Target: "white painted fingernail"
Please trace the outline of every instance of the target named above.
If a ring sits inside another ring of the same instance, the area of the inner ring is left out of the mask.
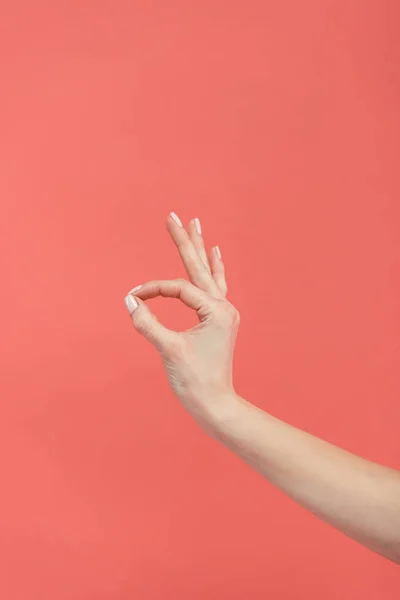
[[[132,314],[138,307],[139,306],[136,300],[129,294],[125,297],[125,299],[124,300],[129,313],[130,314]]]
[[[199,218],[195,218],[194,221],[195,226],[197,231],[199,234],[200,236],[202,233],[201,224]]]
[[[175,222],[181,227],[183,227],[182,223],[178,216],[173,212],[171,212],[170,215]]]
[[[215,248],[218,256],[220,260],[221,258],[222,260],[221,252],[219,246],[215,246],[217,247]]]
[[[129,294],[133,294],[137,292],[137,291],[143,287],[142,285],[139,285],[133,288],[133,289],[129,291]]]

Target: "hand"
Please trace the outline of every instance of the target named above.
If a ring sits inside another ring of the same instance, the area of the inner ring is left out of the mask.
[[[225,413],[226,409],[234,395],[232,379],[232,365],[235,341],[239,322],[239,313],[226,299],[227,288],[223,261],[218,246],[211,249],[209,261],[205,248],[198,219],[191,220],[187,232],[175,214],[171,213],[167,221],[167,228],[179,252],[191,282],[182,279],[158,281],[150,281],[133,289],[124,300],[131,316],[135,329],[154,345],[161,355],[171,387],[175,394],[194,417],[203,425]],[[192,328],[183,332],[172,331],[161,325],[144,301],[158,296],[180,299],[183,303],[197,312],[199,323]]]

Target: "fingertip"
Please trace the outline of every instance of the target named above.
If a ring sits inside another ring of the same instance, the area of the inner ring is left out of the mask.
[[[202,229],[200,221],[200,219],[196,217],[196,218],[192,219],[194,220],[192,221],[196,230],[199,235],[202,235]]]
[[[178,226],[182,228],[183,226],[182,222],[175,212],[171,212],[169,216]]]
[[[131,316],[135,311],[136,311],[139,306],[139,304],[137,300],[129,293],[124,299],[125,304],[128,311]]]
[[[141,283],[140,285],[136,286],[129,291],[128,294],[132,295],[132,296],[136,294],[143,286]]]

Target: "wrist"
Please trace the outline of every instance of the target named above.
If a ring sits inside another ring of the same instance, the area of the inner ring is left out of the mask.
[[[224,432],[228,432],[231,427],[243,418],[243,414],[247,403],[244,399],[237,395],[234,390],[231,390],[211,398],[202,403],[203,411],[202,426],[214,437],[219,438]]]

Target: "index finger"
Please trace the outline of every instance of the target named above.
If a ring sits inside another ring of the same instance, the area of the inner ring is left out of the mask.
[[[205,292],[189,282],[182,279],[174,280],[157,280],[149,281],[131,290],[129,294],[139,297],[143,301],[161,296],[167,298],[175,298],[180,300],[187,306],[195,310],[201,319],[208,315],[212,310],[212,303],[213,299]]]

